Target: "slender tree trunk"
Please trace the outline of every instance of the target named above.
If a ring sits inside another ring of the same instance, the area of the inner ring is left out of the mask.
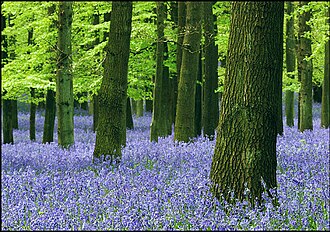
[[[166,18],[166,7],[164,2],[157,2],[157,38],[156,61],[156,72],[154,89],[153,94],[153,110],[151,126],[150,135],[150,140],[158,142],[158,137],[163,137],[169,135],[170,121],[167,108],[169,107],[167,99],[168,99],[168,87],[169,89],[168,80],[169,82],[168,68],[163,66],[165,48],[164,37],[164,28],[165,26],[164,21]]]
[[[216,32],[215,27],[215,23],[213,15],[212,8],[213,2],[204,2],[204,15],[203,13],[204,21],[204,34],[205,40],[204,44],[205,58],[204,63],[205,61],[205,75],[204,90],[203,107],[204,105],[203,114],[203,119],[204,135],[212,140],[214,138],[215,130],[218,124],[219,114],[219,104],[218,100],[219,98],[218,93],[215,92],[218,86],[218,71],[217,73],[218,65],[218,48],[215,43]]]
[[[119,2],[113,1],[112,6],[111,23],[104,69],[104,73],[99,94],[99,112],[98,127],[96,133],[96,141],[93,156],[93,160],[105,160],[110,159],[111,163],[118,163],[121,159],[121,147],[126,145],[126,119],[127,87],[128,65],[130,45],[130,41],[132,18],[132,2]]]
[[[68,147],[74,143],[74,105],[73,92],[72,65],[71,55],[72,53],[71,38],[72,16],[72,2],[59,2],[59,12],[58,35],[58,55],[57,66],[56,89],[57,118],[58,120],[58,144],[64,148]]]
[[[54,141],[53,136],[54,138],[55,115],[56,117],[56,103],[55,92],[53,89],[49,88],[47,90],[45,108],[45,117],[43,130],[43,134],[42,143],[49,143]],[[48,16],[50,17],[54,14],[56,9],[56,5],[52,4],[48,9]],[[49,28],[50,32],[54,30],[56,26],[56,20],[53,20]],[[55,67],[56,62],[55,58],[53,58],[49,61],[52,63],[53,67]],[[53,82],[53,78],[50,78],[48,81]],[[50,48],[48,52],[50,52],[51,54],[52,50]],[[55,77],[55,72],[54,75]]]
[[[56,102],[55,93],[52,89],[48,89],[47,92],[46,98],[45,123],[44,121],[43,136],[42,143],[49,143],[54,141],[53,136],[54,138],[54,130],[56,111]]]
[[[194,137],[195,131],[194,124],[195,126],[195,98],[196,84],[198,72],[198,66],[200,49],[201,35],[201,17],[203,2],[187,2],[187,13],[183,46],[184,44],[183,50],[179,84],[178,89],[177,108],[175,126],[174,140],[179,141],[187,142]]]
[[[142,117],[143,115],[143,99],[140,99],[136,101],[136,116],[138,117]]]
[[[31,102],[30,105],[30,130],[29,128],[30,136],[30,140],[32,141],[36,140],[36,125],[35,121],[36,115],[36,111],[37,105],[35,103]],[[31,100],[35,99],[35,88],[30,88]]]
[[[197,137],[201,135],[202,125],[202,85],[201,87],[202,81],[202,52],[200,52],[199,57],[198,67],[198,71],[195,94],[195,132],[194,137]]]
[[[310,57],[312,53],[311,50],[311,40],[305,37],[305,33],[311,33],[311,27],[307,23],[311,17],[311,11],[305,11],[299,15],[299,30],[298,32],[299,48],[298,73],[300,76],[301,84],[299,98],[300,103],[300,107],[299,130],[302,132],[307,129],[313,130],[312,111],[312,73],[313,69],[312,65],[312,61]],[[298,6],[302,7],[306,6],[310,2],[304,2],[300,1]]]
[[[5,99],[4,98],[8,90],[4,90],[2,97],[2,122],[3,138],[3,142],[4,144],[9,143],[13,144],[14,143],[13,136],[13,131],[12,114],[13,110],[12,109],[12,104],[11,100]],[[7,63],[8,53],[7,51],[8,43],[6,35],[1,34],[1,40],[3,44],[3,49],[1,49],[1,67],[3,68],[5,63]],[[1,13],[1,30],[3,31],[6,26],[6,19],[2,12]],[[3,2],[0,3],[3,4]]]
[[[294,6],[292,2],[288,1],[287,3],[286,1],[287,7],[287,13],[290,17],[286,22],[286,68],[288,73],[290,72],[294,72],[295,70],[295,65],[296,61],[295,54],[295,47],[294,24]],[[294,91],[288,90],[285,93],[285,104],[286,122],[287,126],[292,127],[294,126]],[[293,79],[296,77],[292,74],[288,74],[289,78]]]
[[[178,1],[178,36],[177,40],[176,57],[176,65],[177,75],[176,82],[174,88],[174,105],[175,103],[174,110],[174,124],[175,122],[177,108],[176,110],[177,103],[178,91],[178,86],[180,78],[180,73],[182,60],[183,44],[185,30],[186,18],[186,2],[182,1]]]
[[[254,206],[256,197],[260,202],[263,189],[261,182],[262,178],[266,185],[266,189],[276,189],[277,185],[276,176],[276,147],[278,111],[277,107],[278,93],[278,78],[282,78],[283,48],[283,32],[284,2],[233,2],[232,7],[230,33],[229,38],[227,66],[222,99],[220,120],[217,132],[216,145],[211,168],[210,176],[212,184],[211,190],[216,198],[221,199],[221,193],[228,202],[232,202],[230,193],[234,192],[234,198],[242,201],[247,198]],[[249,192],[244,191],[248,188]]]
[[[321,126],[325,128],[329,128],[330,121],[330,117],[329,113],[330,109],[330,91],[329,93],[330,85],[330,68],[329,64],[330,56],[329,58],[330,50],[330,39],[328,34],[328,39],[325,45],[325,49],[324,72],[324,77],[322,87],[322,95],[321,116]],[[326,12],[327,18],[326,23],[329,28],[330,24],[330,18],[329,20],[330,14],[330,7],[328,7],[328,11]]]
[[[99,109],[99,99],[98,95],[93,95],[93,131],[96,132],[97,130],[98,123]]]
[[[12,100],[12,106],[13,114],[12,112],[13,119],[12,117],[13,123],[13,129],[18,129],[18,113],[17,104],[17,100]]]
[[[126,107],[127,105],[126,112],[126,128],[129,129],[133,129],[134,127],[132,113],[130,101],[130,99],[131,98],[127,97],[127,102]]]

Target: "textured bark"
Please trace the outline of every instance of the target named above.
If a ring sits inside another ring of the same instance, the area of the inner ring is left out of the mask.
[[[61,147],[66,148],[74,143],[74,116],[73,118],[74,110],[73,88],[72,69],[72,60],[71,56],[72,52],[71,39],[72,15],[72,2],[59,2],[59,12],[58,35],[58,56],[57,65],[56,88],[56,101],[57,109],[58,129],[58,143]]]
[[[330,90],[329,92],[330,86],[330,68],[329,64],[330,56],[329,58],[330,50],[330,39],[328,34],[328,39],[325,45],[325,49],[324,72],[324,77],[322,87],[322,95],[321,116],[321,127],[328,128],[329,128],[330,121],[330,117],[329,113],[330,109]],[[330,14],[330,7],[328,7],[328,11],[326,13],[327,18],[326,23],[328,24],[328,28],[330,25],[330,18],[329,20]]]
[[[176,82],[174,86],[174,124],[175,122],[177,108],[176,110],[177,103],[178,91],[178,86],[180,78],[181,63],[182,63],[183,42],[185,29],[186,17],[186,2],[184,2],[178,1],[178,35],[177,39],[176,58],[176,67],[177,73]]]
[[[276,177],[276,168],[277,164],[276,157],[277,119],[278,78],[282,78],[283,48],[283,32],[284,2],[232,2],[232,8],[226,76],[225,77],[219,124],[217,131],[216,145],[211,167],[210,178],[212,183],[211,190],[216,198],[221,199],[222,194],[227,201],[231,203],[231,190],[234,194],[234,199],[243,200],[247,198],[254,206],[256,197],[260,202],[263,189],[261,182],[263,178],[267,189],[276,189],[277,184]],[[245,193],[246,188],[250,189],[249,193]]]
[[[52,89],[48,89],[47,92],[46,96],[45,111],[45,117],[43,130],[43,134],[42,143],[49,143],[54,141],[54,128],[55,124],[56,108],[56,102],[55,93]],[[52,4],[48,9],[48,16],[50,17],[54,14],[56,9],[56,5]],[[56,21],[54,19],[49,27],[49,31],[55,30],[56,25]],[[56,61],[53,57],[50,61],[55,68]],[[50,47],[48,52],[52,52],[52,51]],[[51,77],[49,81],[54,81]]]
[[[205,41],[204,45],[205,61],[204,67],[205,73],[204,90],[203,107],[203,119],[204,135],[212,139],[214,138],[215,130],[218,124],[219,116],[219,98],[218,93],[215,92],[218,86],[218,48],[215,42],[216,32],[215,27],[216,19],[213,15],[212,8],[213,2],[204,2],[204,10],[203,14],[204,22],[204,33]]]
[[[168,99],[169,89],[168,80],[169,82],[168,68],[164,66],[163,62],[165,58],[164,55],[165,49],[165,45],[164,30],[165,26],[164,22],[166,18],[166,5],[162,2],[157,2],[157,38],[156,61],[156,72],[154,88],[153,95],[153,109],[151,126],[150,131],[150,140],[153,141],[158,142],[158,137],[163,137],[169,135],[170,121],[168,113]]]
[[[182,60],[180,72],[180,77],[178,89],[177,108],[175,126],[174,140],[179,141],[187,142],[194,137],[195,131],[194,124],[195,126],[195,97],[196,83],[198,72],[198,66],[200,49],[201,33],[201,14],[203,3],[199,2],[187,2],[187,11],[183,46]]]
[[[128,66],[132,17],[132,2],[112,2],[112,8],[111,23],[108,42],[106,50],[107,50],[104,68],[104,74],[99,93],[99,112],[98,125],[96,133],[96,141],[93,156],[93,160],[110,160],[111,163],[118,163],[121,159],[121,147],[126,145],[126,118],[127,88]]]
[[[294,28],[294,6],[292,2],[289,1],[285,4],[287,4],[287,14],[292,17],[290,17],[286,22],[286,66],[287,72],[294,72],[296,67],[295,47],[296,41],[295,43]],[[285,104],[286,122],[287,126],[291,127],[294,126],[294,92],[288,89],[285,93]],[[288,77],[293,79],[296,77],[292,74],[288,74]]]
[[[53,140],[54,134],[54,130],[56,111],[56,106],[55,93],[53,90],[49,89],[47,90],[46,101],[45,120],[44,124],[43,135],[42,143],[49,143],[55,141]]]
[[[126,110],[126,128],[129,129],[133,129],[134,127],[132,113],[130,101],[130,99],[131,98],[127,97]]]
[[[36,111],[37,105],[35,103],[31,102],[30,105],[30,121],[29,119],[30,125],[29,132],[30,136],[30,140],[32,141],[36,140],[36,125],[35,121],[36,115]],[[31,99],[33,100],[35,97],[35,88],[30,88]]]
[[[311,17],[311,11],[305,11],[299,15],[299,27],[298,34],[299,46],[298,50],[299,54],[298,59],[298,73],[301,85],[299,95],[299,103],[300,108],[299,117],[299,130],[302,132],[307,129],[312,130],[313,128],[312,113],[312,73],[313,69],[312,64],[312,60],[308,58],[312,55],[311,48],[311,40],[305,37],[305,33],[311,33],[311,27],[307,23]],[[298,6],[302,7],[308,4],[310,2],[304,1],[300,1]]]

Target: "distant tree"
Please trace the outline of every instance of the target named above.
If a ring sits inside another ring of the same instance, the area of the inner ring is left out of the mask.
[[[313,130],[312,111],[312,75],[313,69],[311,55],[312,55],[311,40],[308,36],[309,33],[311,33],[311,27],[308,23],[311,17],[311,12],[309,8],[306,12],[306,9],[299,13],[298,20],[299,27],[298,32],[298,80],[300,80],[301,85],[299,95],[299,117],[298,122],[299,130],[302,132],[307,129]],[[303,7],[308,5],[309,1],[300,1],[298,6],[302,9]]]
[[[327,36],[327,41],[325,45],[325,50],[324,71],[324,76],[322,88],[322,98],[321,119],[321,126],[325,128],[329,128],[330,120],[330,113],[329,115],[330,107],[330,91],[329,93],[330,86],[329,88],[330,82],[330,69],[329,62],[330,58],[329,57],[330,49],[330,45],[329,30]],[[327,18],[325,23],[328,25],[328,29],[330,25],[330,18],[329,20],[330,14],[330,7],[328,6],[326,13]]]
[[[195,122],[194,129],[195,127],[195,132],[193,137],[197,137],[201,135],[202,127],[202,78],[203,80],[202,75],[203,75],[202,70],[202,52],[199,53],[198,66],[198,71],[196,84],[195,97]]]
[[[176,112],[176,116],[174,132],[174,140],[187,142],[194,137],[195,131],[195,100],[196,84],[198,72],[199,55],[200,51],[202,10],[203,2],[187,2],[186,21],[182,52],[182,57],[178,90],[178,94]]]
[[[170,108],[168,98],[168,90],[169,86],[168,83],[169,79],[168,70],[164,65],[164,59],[165,47],[165,43],[164,30],[165,26],[164,22],[166,18],[166,6],[164,2],[157,2],[157,38],[156,61],[156,71],[154,88],[153,95],[153,106],[152,119],[150,131],[150,140],[158,142],[158,137],[163,137],[169,135],[169,129],[171,129],[171,125],[168,108]]]
[[[205,43],[204,41],[205,67],[204,95],[203,102],[203,120],[204,136],[208,137],[211,139],[213,139],[218,122],[219,118],[219,98],[218,93],[214,92],[218,89],[218,48],[215,43],[216,37],[215,22],[216,24],[215,18],[212,10],[213,2],[204,2],[203,12],[204,26],[204,33]]]
[[[93,161],[103,159],[103,160],[110,159],[111,163],[120,162],[122,146],[126,146],[126,114],[128,69],[128,65],[130,46],[130,41],[132,22],[132,2],[119,2],[116,1],[112,2],[111,23],[108,43],[106,57],[104,65],[104,73],[99,94],[99,114],[98,125],[96,133],[96,141],[93,156]]]
[[[295,46],[294,23],[294,7],[293,2],[289,1],[285,3],[287,4],[287,13],[289,17],[286,22],[286,67],[288,74],[289,72],[288,77],[292,79],[296,77],[291,73],[295,71],[296,63],[295,50]],[[285,106],[286,120],[286,124],[290,127],[294,126],[294,91],[290,90],[286,90],[285,93]]]
[[[14,143],[13,136],[12,113],[12,105],[11,100],[7,99],[3,99],[3,97],[8,93],[5,89],[3,93],[2,91],[2,113],[3,117],[2,120],[3,138],[3,142],[4,144],[9,143]],[[3,68],[5,64],[6,62],[7,64],[8,54],[7,50],[8,42],[6,36],[1,33],[1,40],[3,44],[3,49],[1,49],[1,67]],[[1,31],[5,30],[6,24],[6,19],[1,10]],[[2,6],[3,2],[1,2]]]
[[[126,110],[126,128],[129,129],[133,129],[134,127],[133,119],[132,116],[132,112],[131,108],[130,99],[131,98],[127,97]]]
[[[254,206],[257,197],[259,202],[263,191],[262,178],[266,185],[266,190],[277,188],[276,173],[277,162],[276,157],[276,151],[278,100],[278,78],[282,78],[283,50],[283,34],[284,2],[232,2],[231,21],[226,71],[219,123],[217,131],[216,145],[211,167],[210,178],[212,183],[211,192],[220,200],[222,195],[227,201],[231,202],[231,193],[234,192],[234,199],[243,200],[247,198]]]
[[[56,101],[55,92],[52,88],[48,88],[47,91],[46,95],[45,112],[45,119],[44,123],[43,134],[42,143],[48,143],[53,142],[54,132],[55,121],[56,111]],[[55,4],[50,5],[47,10],[48,16],[49,18],[53,16],[55,12],[56,8]],[[56,20],[51,20],[51,23],[49,27],[49,32],[53,32],[55,30],[56,26]],[[55,67],[51,70],[55,70],[56,62],[54,55],[49,58],[49,62],[50,62],[52,67]],[[50,46],[47,51],[52,54],[54,53]],[[54,81],[52,76],[50,79],[49,77],[49,82],[51,83]],[[54,75],[55,77],[55,73],[51,73]]]
[[[72,70],[72,53],[71,38],[72,16],[72,2],[67,2],[59,2],[58,43],[58,52],[56,84],[56,100],[57,108],[58,130],[58,144],[64,148],[68,147],[74,143],[74,116],[73,118],[74,111],[73,87]]]
[[[37,105],[34,101],[34,100],[36,96],[36,92],[35,94],[36,89],[32,87],[30,89],[31,98],[30,109],[30,126],[29,130],[30,134],[30,140],[32,141],[36,140],[36,121],[35,123]],[[33,45],[33,28],[29,28],[28,33],[28,39],[27,41],[28,45]],[[27,53],[29,54],[32,52],[28,51]]]

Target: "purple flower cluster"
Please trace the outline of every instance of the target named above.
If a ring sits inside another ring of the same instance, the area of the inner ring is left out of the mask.
[[[35,142],[29,141],[29,114],[19,113],[19,129],[14,131],[14,145],[2,144],[1,195],[1,230],[184,230],[329,230],[329,129],[319,128],[319,119],[314,120],[314,130],[301,133],[295,128],[284,127],[284,135],[278,138],[277,150],[278,154],[278,194],[280,206],[276,209],[271,205],[271,200],[266,198],[266,207],[263,211],[249,208],[246,202],[238,203],[234,206],[223,204],[212,198],[208,190],[209,175],[215,142],[201,137],[197,138],[194,143],[173,143],[173,136],[159,139],[158,143],[149,141],[150,114],[134,119],[134,129],[127,132],[127,145],[123,150],[122,163],[116,168],[106,163],[100,164],[92,164],[92,154],[94,149],[95,135],[92,130],[92,116],[85,115],[75,116],[75,145],[67,150],[57,147],[57,136],[55,131],[55,143],[41,144],[43,121],[42,113],[38,112],[36,122],[37,131]]]

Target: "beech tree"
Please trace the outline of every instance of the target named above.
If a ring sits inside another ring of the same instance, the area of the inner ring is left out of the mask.
[[[66,148],[74,143],[74,128],[73,113],[74,107],[73,90],[72,67],[72,60],[71,56],[72,54],[71,37],[72,15],[72,2],[59,2],[59,12],[58,35],[58,56],[57,65],[56,88],[56,103],[57,107],[58,131],[58,144],[63,147]]]
[[[261,201],[261,195],[263,191],[262,180],[266,183],[266,190],[277,188],[276,173],[276,147],[279,91],[278,79],[282,77],[283,49],[283,36],[284,2],[233,2],[232,5],[226,76],[225,77],[219,123],[217,131],[216,145],[211,167],[210,178],[212,183],[211,190],[215,197],[221,199],[222,194],[227,201],[231,203],[231,193],[234,192],[234,199],[243,200],[247,197],[254,206],[257,201]]]
[[[325,49],[324,70],[324,76],[322,88],[322,98],[321,119],[321,126],[325,128],[329,128],[330,120],[330,112],[329,114],[330,108],[330,80],[330,68],[329,64],[330,56],[329,58],[330,49],[330,45],[329,30],[327,36],[327,41],[325,45]],[[327,16],[326,23],[329,29],[330,23],[330,18],[329,20],[330,14],[330,8],[328,5],[328,9],[326,13]]]
[[[104,74],[99,92],[99,112],[98,125],[103,125],[97,127],[96,134],[96,141],[93,156],[93,161],[98,160],[96,159],[106,160],[110,159],[110,163],[115,163],[120,162],[122,146],[126,146],[126,119],[127,87],[128,65],[130,45],[130,41],[132,18],[132,2],[115,2],[112,2],[111,20],[109,38],[107,46],[107,51],[104,66]]]
[[[299,14],[298,19],[298,75],[298,80],[300,81],[301,85],[299,93],[299,103],[298,126],[300,131],[302,132],[307,129],[313,130],[312,111],[312,105],[313,101],[312,96],[312,75],[313,69],[311,55],[312,55],[311,40],[308,34],[312,33],[311,32],[311,27],[308,23],[311,17],[311,10],[305,10]],[[307,1],[299,1],[299,7],[307,6],[309,2]]]
[[[198,72],[199,55],[201,38],[201,16],[203,3],[199,2],[186,2],[186,20],[183,44],[182,59],[181,63],[177,102],[174,132],[174,140],[188,142],[195,134],[195,100],[196,84]]]
[[[295,75],[291,73],[294,72],[296,67],[295,47],[296,41],[295,43],[294,26],[294,6],[292,2],[288,1],[287,3],[286,1],[287,7],[287,13],[289,17],[286,22],[286,68],[288,73],[288,77],[294,80],[295,76]],[[285,106],[286,120],[286,124],[290,127],[294,126],[294,91],[290,90],[286,90],[285,93]]]

